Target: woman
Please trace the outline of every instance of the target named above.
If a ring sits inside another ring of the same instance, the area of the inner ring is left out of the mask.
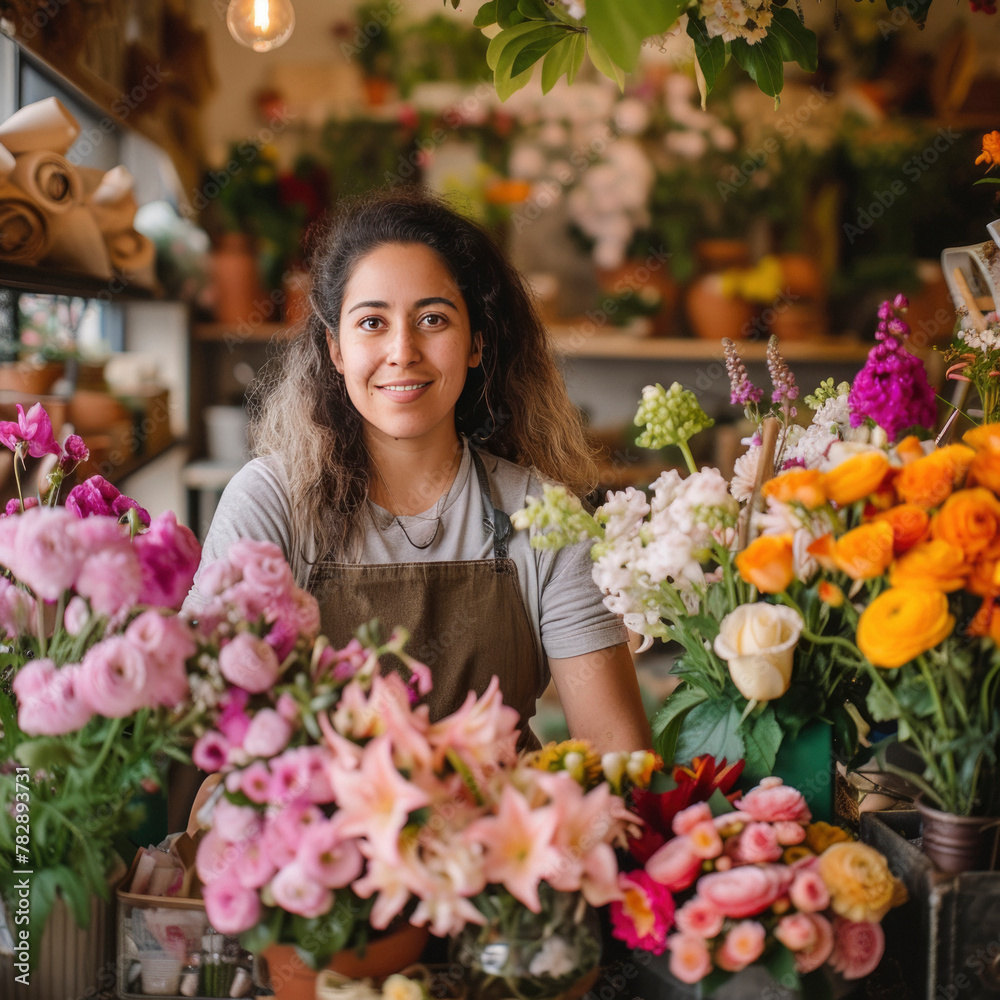
[[[410,629],[408,652],[430,666],[435,684],[429,700],[433,719],[459,707],[470,689],[483,690],[496,673],[506,702],[519,710],[524,728],[552,674],[573,736],[590,739],[597,750],[646,748],[651,741],[623,626],[601,604],[585,544],[554,553],[530,549],[526,533],[511,532],[509,515],[541,490],[540,476],[585,493],[595,472],[576,411],[570,402],[522,280],[484,230],[425,194],[394,189],[343,209],[312,265],[312,314],[272,380],[254,429],[257,458],[233,477],[205,539],[204,563],[219,557],[242,535],[280,544],[297,578],[320,602],[323,633],[340,646],[371,618]],[[198,608],[197,581],[188,606]]]

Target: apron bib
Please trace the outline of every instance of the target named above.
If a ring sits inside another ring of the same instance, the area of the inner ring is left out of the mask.
[[[401,625],[410,632],[407,653],[430,668],[434,687],[426,699],[433,722],[461,707],[470,689],[481,696],[494,674],[498,677],[504,703],[518,710],[522,733],[518,749],[539,746],[528,726],[536,702],[549,680],[548,669],[538,652],[533,630],[522,598],[516,565],[507,553],[507,541],[512,529],[508,515],[494,506],[486,470],[478,453],[472,452],[483,501],[483,527],[493,538],[493,559],[360,565],[321,560],[315,567],[308,586],[320,605],[321,631],[337,649],[346,645],[359,626],[376,618],[385,630]]]

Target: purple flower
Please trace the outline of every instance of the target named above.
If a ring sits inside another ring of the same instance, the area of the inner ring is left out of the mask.
[[[895,442],[903,431],[914,426],[932,428],[937,418],[937,409],[933,390],[928,383],[924,363],[905,349],[905,342],[909,335],[909,327],[897,313],[908,306],[905,296],[897,295],[892,302],[884,301],[878,311],[880,321],[876,333],[877,344],[871,349],[865,365],[856,377],[849,395],[851,427],[858,427],[868,418],[884,429],[890,441]]]
[[[94,475],[72,489],[67,496],[65,507],[82,519],[94,515],[121,517],[130,508],[136,509],[140,520],[147,527],[151,520],[147,511],[139,506],[135,501],[124,495],[112,484],[99,475]]]
[[[725,352],[727,373],[729,377],[731,389],[731,404],[745,406],[758,403],[762,399],[763,393],[761,389],[754,386],[748,377],[745,365],[739,355],[734,342],[728,338],[724,338],[722,342]]]
[[[772,334],[767,345],[766,357],[767,365],[773,386],[772,403],[781,403],[795,400],[799,394],[799,388],[796,386],[794,376],[784,359],[778,351],[778,338]]]
[[[40,457],[47,454],[60,454],[60,448],[54,437],[50,418],[40,403],[36,403],[25,413],[22,404],[16,404],[18,415],[17,421],[0,421],[0,442],[15,453],[22,444],[26,445],[27,454],[32,457]]]

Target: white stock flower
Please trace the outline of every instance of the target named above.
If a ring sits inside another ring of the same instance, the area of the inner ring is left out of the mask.
[[[780,697],[789,688],[795,649],[804,624],[802,617],[793,609],[764,602],[740,605],[722,620],[714,645],[715,652],[727,662],[731,678],[741,694],[749,700],[768,701]]]

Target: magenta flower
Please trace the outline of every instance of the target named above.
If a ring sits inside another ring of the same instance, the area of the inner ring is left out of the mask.
[[[29,509],[40,506],[39,498],[30,496],[24,499],[23,505],[17,498],[13,498],[7,502],[3,516],[7,517],[17,515]]]
[[[174,512],[168,511],[156,517],[146,532],[137,536],[133,544],[142,568],[142,590],[139,601],[151,606],[178,610],[190,590],[200,560],[201,550],[196,537],[190,529],[178,523]]]
[[[0,421],[0,442],[15,453],[22,445],[26,446],[22,450],[32,457],[41,457],[47,454],[60,455],[60,448],[54,437],[50,418],[40,403],[36,403],[26,412],[21,404],[17,404],[18,417],[17,421]]]
[[[96,474],[72,489],[67,496],[65,504],[66,508],[81,518],[97,515],[120,517],[130,508],[136,509],[140,520],[145,525],[150,525],[150,517],[147,511],[139,506],[135,501],[124,495],[111,483]]]
[[[79,435],[73,434],[67,437],[64,446],[65,454],[68,459],[75,463],[86,461],[90,457],[90,453],[89,449],[82,438]]]
[[[615,937],[623,941],[631,948],[640,948],[657,955],[662,954],[666,947],[666,937],[674,922],[674,902],[671,893],[663,886],[653,880],[642,870],[619,875],[619,885],[623,893],[622,901],[612,901],[611,907],[612,932]]]

